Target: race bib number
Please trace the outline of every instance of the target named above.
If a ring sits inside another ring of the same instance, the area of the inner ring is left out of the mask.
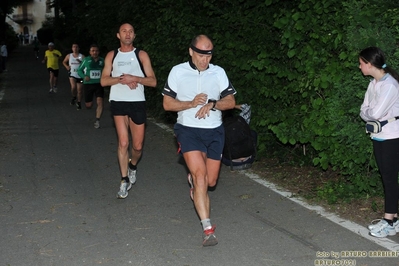
[[[101,76],[101,71],[99,70],[91,70],[90,73],[90,79],[99,79]]]

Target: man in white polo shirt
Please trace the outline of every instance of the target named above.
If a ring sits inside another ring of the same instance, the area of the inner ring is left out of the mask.
[[[163,104],[165,111],[178,111],[178,117],[174,129],[180,149],[189,170],[188,179],[190,186],[190,195],[194,203],[195,208],[200,218],[204,233],[203,246],[211,246],[216,245],[218,241],[214,233],[215,229],[210,220],[210,201],[208,193],[208,187],[215,187],[218,178],[224,142],[224,129],[222,123],[222,110],[232,109],[235,105],[235,90],[231,84],[224,70],[220,67],[210,63],[213,51],[213,43],[206,35],[199,35],[192,40],[189,50],[191,59],[187,62],[174,66],[169,74],[163,93]]]

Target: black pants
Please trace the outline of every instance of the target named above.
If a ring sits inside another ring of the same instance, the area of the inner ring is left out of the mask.
[[[378,141],[373,140],[374,153],[376,160],[382,179],[384,187],[385,199],[385,213],[396,214],[398,211],[399,189],[398,181],[399,163],[399,139],[390,139],[392,140]]]

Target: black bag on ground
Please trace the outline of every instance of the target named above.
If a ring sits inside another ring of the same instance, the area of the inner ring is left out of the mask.
[[[241,170],[250,168],[252,164],[255,159],[256,151],[257,135],[255,131],[251,130],[249,126],[243,117],[239,116],[231,116],[225,118],[223,123],[225,131],[225,143],[223,152],[222,161],[225,165],[230,166],[230,170]]]

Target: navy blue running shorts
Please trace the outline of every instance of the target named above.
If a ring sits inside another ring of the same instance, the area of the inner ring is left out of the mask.
[[[111,101],[110,104],[110,109],[113,116],[124,116],[126,115],[130,117],[135,124],[140,125],[146,122],[146,108],[145,101],[135,102],[129,102]]]
[[[180,152],[183,153],[191,151],[200,151],[206,153],[208,158],[216,160],[221,160],[224,144],[224,129],[223,125],[216,128],[211,129],[205,128],[199,128],[187,127],[180,124],[176,123],[174,127],[174,131],[179,145]]]

